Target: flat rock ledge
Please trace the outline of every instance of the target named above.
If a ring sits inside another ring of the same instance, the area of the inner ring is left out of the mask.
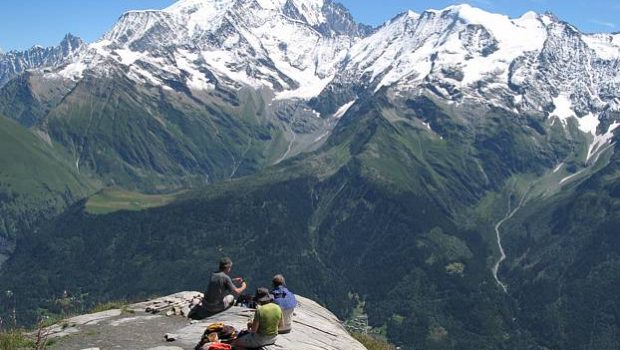
[[[252,310],[241,307],[233,307],[223,312],[200,321],[193,321],[186,318],[192,298],[202,295],[197,292],[182,292],[165,297],[130,305],[122,310],[116,309],[70,318],[47,329],[51,343],[50,349],[59,350],[101,350],[116,349],[139,350],[192,350],[198,344],[207,325],[216,322],[224,322],[240,330],[244,329]],[[295,312],[292,333],[279,335],[276,344],[263,348],[267,350],[283,349],[290,350],[366,350],[364,346],[350,336],[336,316],[312,300],[298,296],[299,304]],[[165,335],[173,335],[175,341],[166,341]]]

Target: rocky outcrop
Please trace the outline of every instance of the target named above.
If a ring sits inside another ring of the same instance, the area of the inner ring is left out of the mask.
[[[122,309],[115,309],[88,315],[84,315],[68,319],[47,329],[53,342],[51,349],[59,350],[108,349],[164,350],[191,350],[198,344],[208,324],[222,322],[233,326],[239,330],[243,330],[253,310],[241,307],[234,307],[219,314],[200,321],[190,321],[184,316],[192,299],[201,293],[193,292],[183,292],[169,296],[141,303],[130,305]],[[295,312],[293,332],[279,336],[276,344],[265,349],[310,350],[365,350],[364,346],[350,336],[337,318],[329,311],[310,299],[298,297],[299,305]]]
[[[70,58],[84,47],[84,42],[79,38],[71,34],[67,34],[58,46],[45,48],[40,46],[35,46],[30,49],[23,51],[11,51],[7,53],[0,52],[0,88],[8,81],[29,69],[36,69],[50,67],[57,67],[68,62]]]

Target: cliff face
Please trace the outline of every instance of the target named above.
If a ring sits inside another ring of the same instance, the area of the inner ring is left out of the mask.
[[[192,298],[201,293],[193,292],[182,292],[176,294],[142,303],[130,305],[122,310],[117,309],[71,318],[49,328],[50,338],[54,340],[51,349],[58,350],[104,349],[191,350],[198,344],[207,325],[216,322],[223,322],[240,330],[244,329],[252,310],[236,306],[219,314],[200,321],[190,321],[180,314],[185,314]],[[336,317],[331,312],[309,299],[298,296],[299,305],[296,310],[291,333],[278,336],[276,344],[265,349],[310,350],[365,350],[364,346],[350,336]],[[173,334],[175,340],[170,342],[165,339],[165,334]],[[153,313],[154,308],[161,311]]]

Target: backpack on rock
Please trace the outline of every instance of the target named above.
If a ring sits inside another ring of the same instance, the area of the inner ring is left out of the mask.
[[[237,336],[237,332],[234,327],[220,322],[217,323],[209,324],[206,329],[199,344],[195,348],[195,350],[228,350],[232,349],[228,343],[232,342]]]

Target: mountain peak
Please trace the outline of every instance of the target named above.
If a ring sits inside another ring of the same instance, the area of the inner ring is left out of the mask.
[[[37,69],[47,67],[55,67],[64,64],[80,51],[84,47],[84,43],[80,38],[68,33],[57,46],[49,47],[44,47],[40,45],[34,45],[29,49],[22,51],[13,50],[6,53],[0,52],[0,88],[10,80],[29,69]]]
[[[440,10],[434,9],[430,9],[423,12],[427,14],[446,16],[452,15],[464,21],[469,24],[475,24],[482,25],[490,29],[500,27],[504,27],[510,23],[520,25],[518,22],[531,21],[542,21],[542,16],[532,10],[525,13],[520,17],[516,18],[512,18],[506,15],[491,12],[466,4],[461,4],[459,5],[452,5]]]
[[[238,1],[236,0],[180,0],[163,11],[188,18],[187,24],[191,34],[197,29],[205,30],[214,27],[221,22],[221,18],[225,15],[227,11],[235,5]]]
[[[217,27],[229,11],[254,12],[251,8],[261,11],[274,11],[282,14],[287,17],[305,22],[309,25],[317,28],[329,21],[327,13],[324,11],[328,2],[324,0],[181,0],[165,9],[164,12],[183,17],[188,27],[191,35],[197,31],[209,30]]]
[[[235,2],[237,0],[179,0],[165,9],[168,11],[172,11],[206,6],[215,7],[229,6],[230,4]]]
[[[302,20],[313,26],[318,26],[327,21],[323,13],[323,9],[325,4],[325,0],[238,0],[242,3],[257,3],[262,9],[269,10],[273,10],[284,13],[286,15],[293,15],[293,18]]]
[[[474,18],[482,16],[493,15],[501,16],[481,9],[467,4],[462,4],[458,5],[453,5],[446,7],[442,9],[428,9],[422,13],[445,16],[450,15],[457,16],[463,19]]]
[[[405,13],[408,17],[416,19],[419,18],[420,15],[417,13],[411,10],[407,10]]]
[[[471,10],[476,8],[468,4],[456,4],[458,5],[453,5],[446,7],[447,8],[436,10],[438,9],[430,9],[426,11],[428,12],[434,12],[438,13],[451,12],[458,12]]]
[[[167,8],[163,11],[174,13],[181,14],[208,13],[215,14],[222,14],[231,7],[238,1],[235,0],[180,0]]]
[[[466,4],[450,6],[442,10],[429,10],[424,13],[438,15],[442,18],[450,17],[463,22],[468,25],[477,25],[484,28],[497,40],[500,47],[510,47],[519,49],[523,48],[527,51],[542,47],[545,35],[544,24],[539,15],[534,12],[528,12],[518,18],[511,18],[506,15],[489,12]]]
[[[71,33],[67,33],[64,37],[60,43],[60,47],[67,49],[73,49],[78,48],[84,44],[84,42],[80,37],[76,36]]]

